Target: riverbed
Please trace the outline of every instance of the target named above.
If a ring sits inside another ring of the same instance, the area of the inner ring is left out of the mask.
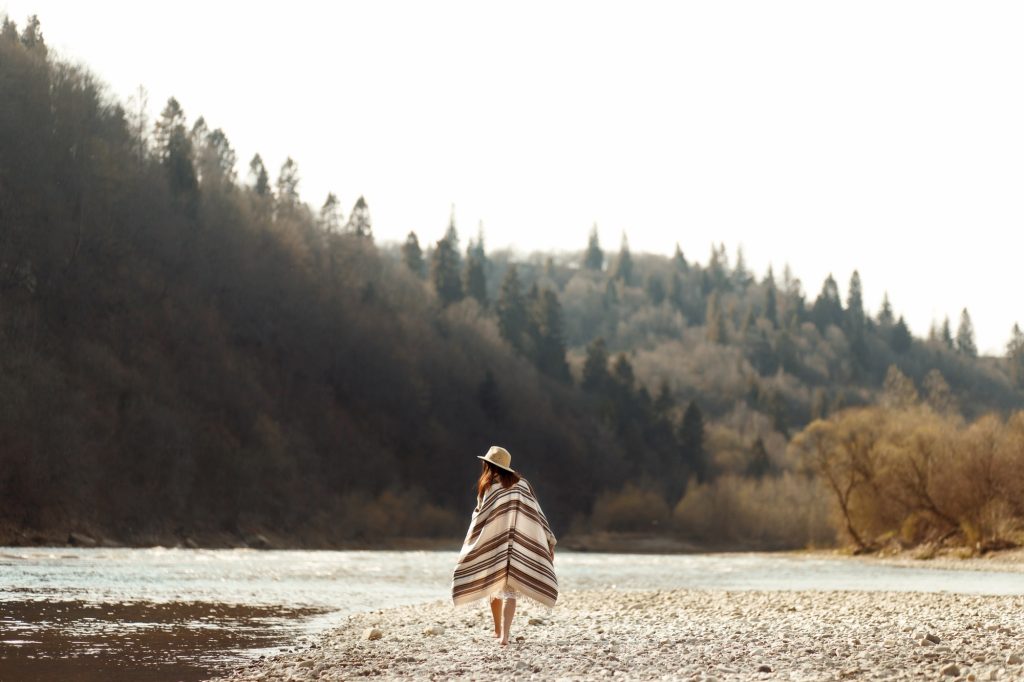
[[[274,656],[304,644],[350,615],[447,599],[454,553],[438,551],[293,551],[146,549],[0,548],[0,680],[200,680],[250,660]],[[824,557],[768,554],[633,555],[560,552],[556,561],[562,592],[606,590],[788,591],[941,592],[969,595],[1024,595],[1024,574],[893,566]]]

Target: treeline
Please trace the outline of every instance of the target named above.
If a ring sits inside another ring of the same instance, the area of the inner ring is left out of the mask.
[[[844,303],[831,277],[812,302],[790,272],[758,278],[716,245],[706,266],[677,253],[671,258],[631,253],[625,239],[614,258],[603,253],[595,228],[581,253],[528,256],[486,251],[483,231],[462,246],[455,219],[424,247],[414,232],[400,245],[376,244],[369,204],[361,197],[346,215],[333,193],[314,210],[301,198],[299,164],[288,158],[274,180],[258,154],[241,180],[229,138],[170,99],[156,122],[146,120],[144,97],[122,106],[87,71],[52,58],[34,17],[21,30],[6,18],[0,31],[0,349],[0,531],[15,543],[79,528],[131,543],[271,532],[295,545],[333,545],[399,536],[460,536],[471,501],[477,455],[493,442],[505,444],[537,487],[558,530],[672,532],[702,543],[784,548],[831,541],[829,488],[789,441],[814,419],[840,419],[844,408],[873,405],[892,392],[890,367],[922,386],[930,403],[967,418],[1024,407],[1024,337],[1016,327],[1006,358],[978,358],[966,310],[954,335],[946,322],[919,340],[888,303],[868,316],[855,274]]]

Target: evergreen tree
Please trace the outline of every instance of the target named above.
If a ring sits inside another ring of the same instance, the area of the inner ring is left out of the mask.
[[[673,264],[678,272],[685,273],[689,271],[689,265],[677,241],[675,248],[675,252],[673,258]]]
[[[955,346],[955,343],[952,335],[950,321],[947,315],[944,320],[941,332],[941,339],[943,343],[949,350],[953,350]]]
[[[1007,347],[1007,359],[1009,363],[1009,372],[1012,384],[1018,388],[1024,388],[1024,333],[1020,328],[1019,324],[1015,323],[1011,332],[1011,337]]]
[[[896,353],[902,354],[911,349],[913,338],[908,326],[903,316],[901,316],[891,329],[890,334],[890,345]]]
[[[467,295],[475,299],[482,306],[487,306],[487,297],[486,278],[483,261],[479,257],[474,249],[470,248],[467,253],[466,264],[464,274],[464,289]]]
[[[665,288],[661,277],[656,274],[652,274],[647,278],[646,289],[647,293],[652,303],[656,306],[664,302],[666,295]]]
[[[718,344],[723,344],[727,343],[727,333],[725,321],[725,314],[721,308],[718,291],[714,290],[708,298],[706,309],[706,332],[707,338],[710,342]]]
[[[28,49],[46,56],[47,50],[41,29],[41,24],[38,16],[33,14],[28,19],[26,26],[21,35],[21,43]]]
[[[432,255],[432,278],[435,289],[443,306],[447,306],[462,299],[464,295],[459,269],[459,261],[458,254],[455,248],[455,241],[450,233],[446,233],[445,237],[438,241]]]
[[[361,194],[358,198],[352,209],[346,229],[350,233],[362,238],[372,239],[372,222],[369,207],[365,199]]]
[[[625,353],[619,353],[616,358],[612,368],[612,376],[619,385],[626,390],[627,393],[631,393],[635,384],[635,373],[631,363]]]
[[[520,352],[525,352],[525,340],[527,329],[527,311],[518,276],[516,265],[510,265],[503,280],[496,305],[499,327],[502,336],[514,348]]]
[[[293,209],[299,205],[299,195],[298,191],[299,179],[297,163],[289,156],[281,166],[276,184],[276,197],[279,207],[286,211]]]
[[[882,306],[877,316],[878,325],[884,328],[892,326],[895,322],[895,317],[887,292],[885,292],[883,298]]]
[[[2,28],[0,28],[0,40],[10,43],[19,41],[19,36],[16,23],[6,16],[4,16],[3,21]]]
[[[826,278],[822,290],[811,309],[811,315],[815,324],[823,334],[830,324],[842,327],[843,317],[843,310],[837,284],[831,274]]]
[[[855,270],[851,276],[848,293],[846,311],[847,329],[855,334],[862,332],[864,326],[865,320],[861,279],[858,271]]]
[[[615,279],[608,279],[605,286],[604,294],[602,300],[603,307],[606,311],[617,305],[620,301],[618,290]]]
[[[704,421],[702,413],[695,401],[691,401],[684,413],[678,436],[678,440],[684,466],[689,471],[696,476],[699,482],[705,482],[709,477],[709,468],[704,443]]]
[[[415,232],[411,231],[402,247],[402,259],[407,268],[417,276],[422,279],[425,275],[426,268],[422,250]]]
[[[732,277],[734,283],[741,291],[747,288],[753,279],[750,274],[746,266],[744,253],[742,247],[737,247],[736,262],[733,270]]]
[[[253,190],[259,197],[270,197],[271,191],[269,181],[269,176],[260,155],[256,153],[250,162],[249,167],[250,176],[253,180]]]
[[[675,399],[672,393],[671,389],[667,380],[663,378],[660,383],[658,393],[655,399],[654,404],[655,412],[659,415],[664,416],[668,415],[675,406]]]
[[[770,322],[773,328],[777,328],[778,324],[778,317],[776,287],[772,278],[766,284],[766,288],[764,314],[764,318]]]
[[[193,162],[193,149],[191,139],[186,127],[185,114],[177,100],[171,96],[162,112],[160,119],[156,124],[154,136],[158,157],[166,172],[172,192],[178,195],[194,195],[199,187]]]
[[[772,471],[772,462],[762,439],[759,435],[754,442],[751,448],[750,456],[746,470],[746,476],[761,480]]]
[[[620,250],[615,266],[614,279],[622,281],[625,285],[629,285],[632,281],[633,275],[633,264],[629,248],[627,236],[623,232]]]
[[[334,193],[329,193],[326,198],[324,203],[320,209],[319,222],[321,229],[328,234],[335,234],[340,228],[342,216],[339,207],[338,197]]]
[[[206,134],[200,142],[199,166],[202,183],[217,182],[222,184],[229,190],[233,187],[236,179],[236,169],[237,157],[224,132],[219,128]]]
[[[534,363],[540,371],[557,380],[567,383],[570,379],[568,365],[565,358],[565,344],[561,306],[554,291],[544,288],[537,296],[532,306],[529,327]]]
[[[975,343],[973,325],[969,313],[965,307],[961,312],[961,317],[956,337],[956,348],[959,353],[969,357],[977,357],[977,347]]]
[[[607,350],[606,344],[603,338],[599,337],[587,345],[582,375],[581,385],[584,390],[593,393],[599,393],[606,389],[610,376],[608,369],[609,356]]]
[[[604,256],[600,246],[597,225],[595,223],[590,234],[586,251],[584,257],[584,267],[589,270],[598,271],[603,270]]]
[[[671,277],[668,298],[671,305],[677,310],[683,312],[685,305],[685,297],[682,279],[677,272],[673,272]]]

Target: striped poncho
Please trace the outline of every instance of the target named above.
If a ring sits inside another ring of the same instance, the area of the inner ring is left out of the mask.
[[[482,599],[498,591],[511,590],[551,608],[557,600],[558,588],[549,546],[553,547],[556,541],[532,488],[525,479],[521,479],[507,490],[497,482],[487,490],[474,511],[468,532],[454,571],[452,590],[453,601],[456,606]]]

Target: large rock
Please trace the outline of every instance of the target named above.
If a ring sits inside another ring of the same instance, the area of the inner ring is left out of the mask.
[[[383,637],[383,632],[376,628],[369,628],[364,631],[363,635],[363,639],[368,641],[372,641],[379,640]]]
[[[941,675],[954,677],[958,677],[960,674],[960,670],[956,663],[950,663],[942,668],[940,671]]]

